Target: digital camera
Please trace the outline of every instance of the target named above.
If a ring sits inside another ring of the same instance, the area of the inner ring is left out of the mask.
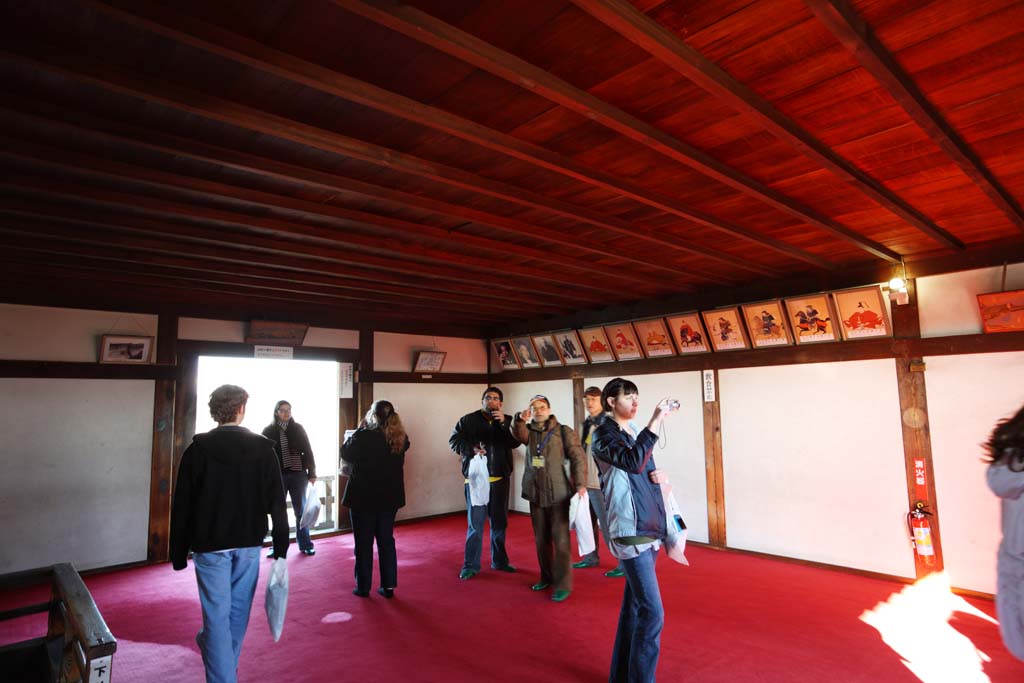
[[[673,399],[671,399],[666,402],[666,406],[668,410],[677,410],[680,406],[680,401]]]

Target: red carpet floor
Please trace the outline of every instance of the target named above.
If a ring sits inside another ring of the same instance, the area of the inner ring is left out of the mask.
[[[459,581],[465,525],[462,515],[398,526],[399,588],[391,602],[374,593],[368,600],[352,596],[352,539],[348,534],[318,541],[316,557],[289,554],[291,592],[284,632],[279,643],[272,642],[262,608],[268,561],[264,565],[240,666],[240,681],[510,681],[605,681],[624,581],[601,576],[612,560],[602,556],[603,569],[575,570],[574,594],[562,605],[528,589],[538,578],[528,517],[515,514],[510,525],[508,547],[519,574],[486,571],[469,581]],[[691,567],[682,567],[662,556],[657,568],[667,615],[657,679],[667,682],[796,682],[1024,682],[1024,664],[1014,659],[1000,642],[991,601],[973,600],[844,573],[693,547],[688,550]],[[193,639],[201,620],[193,570],[173,572],[168,564],[87,577],[87,584],[119,643],[113,666],[113,682],[194,682],[203,680],[201,660]],[[0,644],[33,637],[46,627],[42,618],[0,623]],[[46,597],[45,590],[0,596],[0,610]]]

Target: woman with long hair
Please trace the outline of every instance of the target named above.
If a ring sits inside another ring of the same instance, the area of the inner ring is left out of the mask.
[[[987,481],[990,488],[1001,499],[1003,536],[997,556],[997,585],[996,604],[1001,634],[1006,647],[1019,659],[1024,660],[1024,406],[1013,417],[999,421],[985,445],[988,457]]]
[[[401,421],[392,404],[384,399],[374,402],[356,431],[343,445],[341,458],[350,465],[350,475],[343,497],[343,504],[349,508],[355,543],[355,576],[356,586],[352,593],[360,597],[368,597],[372,581],[373,563],[373,546],[376,539],[379,564],[380,584],[378,592],[386,598],[392,598],[397,584],[397,557],[393,532],[397,510],[405,505],[404,480],[404,459],[410,443]]]

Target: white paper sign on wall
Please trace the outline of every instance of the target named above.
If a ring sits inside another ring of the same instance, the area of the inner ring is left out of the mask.
[[[254,345],[254,358],[265,359],[293,359],[293,347]]]
[[[353,398],[354,390],[353,364],[343,362],[339,364],[339,398],[348,399]]]
[[[716,392],[714,370],[702,370],[702,383],[704,398],[704,402],[714,402],[716,399]]]

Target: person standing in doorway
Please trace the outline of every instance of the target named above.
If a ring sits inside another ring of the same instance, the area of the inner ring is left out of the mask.
[[[304,508],[307,483],[315,483],[317,477],[314,458],[308,437],[304,428],[292,419],[292,406],[288,401],[282,400],[275,405],[274,421],[263,430],[262,435],[271,440],[279,461],[284,485],[291,499],[296,522],[296,539],[301,553],[308,556],[316,555],[308,528],[302,528],[299,523]]]
[[[219,425],[209,432],[196,435],[182,456],[175,485],[170,526],[170,559],[175,570],[186,569],[188,553],[192,550],[202,612],[202,628],[196,637],[202,655],[207,683],[234,683],[237,679],[237,668],[258,578],[261,547],[267,532],[267,514],[272,518],[273,557],[285,559],[288,548],[288,523],[280,469],[270,441],[241,427],[249,394],[239,386],[222,385],[211,394],[209,402],[210,414]]]
[[[502,412],[503,394],[500,388],[491,386],[484,391],[480,409],[462,417],[455,426],[449,440],[451,451],[460,456],[467,510],[468,526],[466,539],[464,564],[459,575],[460,579],[467,580],[478,574],[481,568],[482,542],[485,517],[490,522],[491,568],[499,571],[516,572],[515,568],[510,564],[505,545],[505,539],[508,517],[508,501],[513,463],[512,450],[522,444],[511,433],[512,417]],[[471,490],[471,471],[474,459],[486,472],[488,486],[484,488],[487,502],[479,502],[475,489]]]

